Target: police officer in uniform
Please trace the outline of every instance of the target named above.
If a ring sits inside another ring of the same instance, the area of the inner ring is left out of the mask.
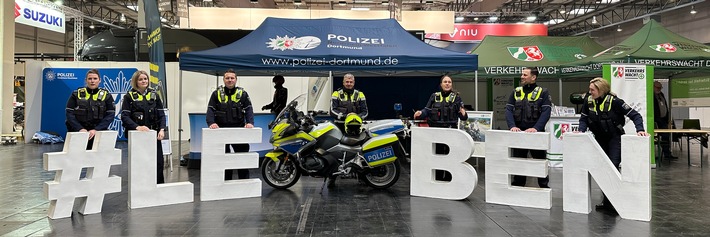
[[[364,93],[354,89],[355,81],[354,75],[349,73],[344,75],[343,80],[343,87],[337,90],[332,93],[330,114],[335,118],[335,123],[341,131],[345,131],[344,126],[344,121],[347,115],[351,113],[356,113],[363,121],[368,115],[368,110]]]
[[[512,93],[506,106],[506,120],[510,131],[517,132],[523,131],[532,133],[537,132],[544,132],[546,124],[550,118],[551,110],[551,97],[547,89],[536,85],[536,81],[538,74],[538,69],[535,67],[527,67],[522,70],[521,81],[522,86],[517,87]],[[513,149],[513,157],[527,158],[529,153],[533,159],[546,159],[546,150]],[[526,176],[513,175],[512,186],[525,186],[526,182]],[[538,184],[540,188],[549,188],[549,177],[538,178]]]
[[[430,127],[451,128],[457,128],[458,120],[467,120],[468,116],[464,108],[464,104],[458,92],[453,89],[453,84],[452,79],[447,75],[441,76],[440,85],[440,91],[433,93],[430,97],[425,108],[414,113],[414,118],[428,118],[427,122]],[[451,177],[448,173],[442,170],[435,170],[435,179],[443,181],[450,181]],[[436,144],[435,151],[438,154],[447,154],[449,149],[448,146],[441,144]]]
[[[223,80],[225,85],[221,86],[213,92],[208,103],[208,107],[206,115],[206,121],[210,129],[237,127],[253,128],[254,120],[253,107],[247,92],[242,88],[236,86],[237,79],[236,72],[229,68],[224,74]],[[249,144],[227,144],[225,147],[225,153],[229,153],[232,149],[236,152],[248,152],[250,148]],[[249,173],[248,169],[237,169],[238,179],[245,179],[249,178]],[[233,170],[225,170],[225,180],[233,180]]]
[[[287,102],[288,92],[287,88],[283,87],[285,80],[284,76],[277,75],[273,77],[272,81],[276,90],[271,103],[266,105],[262,107],[262,110],[270,109],[270,112],[278,115],[285,107]]]
[[[89,132],[89,141],[87,145],[87,150],[92,149],[93,141],[96,131],[107,130],[114,118],[115,112],[114,98],[108,91],[98,87],[101,81],[98,69],[90,69],[86,75],[86,86],[79,88],[73,92],[67,102],[66,109],[66,124],[68,132]]]
[[[610,86],[608,82],[602,78],[595,78],[590,81],[589,92],[585,99],[587,105],[582,107],[579,123],[579,131],[582,132],[589,130],[593,133],[596,141],[602,148],[616,168],[619,169],[621,161],[621,137],[624,133],[625,115],[634,123],[638,136],[648,136],[644,129],[642,116],[636,111],[610,91]],[[602,209],[615,210],[605,195],[603,203],[596,206],[597,209]]]
[[[132,88],[123,98],[121,109],[121,118],[125,133],[128,138],[128,130],[148,131],[153,130],[157,131],[157,183],[160,184],[164,183],[164,176],[163,172],[164,166],[164,160],[161,140],[163,139],[165,134],[166,122],[163,104],[157,93],[153,89],[149,87],[149,76],[147,72],[141,70],[134,73],[130,81]]]

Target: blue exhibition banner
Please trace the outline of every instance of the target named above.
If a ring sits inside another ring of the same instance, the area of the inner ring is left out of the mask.
[[[149,70],[151,87],[156,89],[158,94],[162,101],[165,108],[168,108],[168,101],[166,100],[167,90],[164,51],[161,29],[161,16],[158,8],[158,4],[156,0],[143,0],[145,13],[145,20],[148,34],[147,39],[147,43],[149,54],[150,72]]]
[[[43,69],[42,100],[41,131],[54,132],[63,137],[66,137],[67,129],[65,123],[66,118],[65,113],[66,103],[72,92],[81,87],[85,87],[85,78],[89,68],[47,68]],[[130,78],[137,69],[135,68],[112,68],[108,69],[98,68],[100,75],[101,82],[100,87],[109,91],[113,98],[116,109],[113,122],[109,125],[109,129],[118,131],[118,140],[125,140],[124,135],[124,129],[120,120],[121,104],[124,95],[131,89],[130,82]]]

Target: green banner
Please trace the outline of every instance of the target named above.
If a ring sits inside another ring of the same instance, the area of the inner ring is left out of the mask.
[[[710,76],[700,76],[702,77],[678,78],[674,78],[670,81],[671,97],[672,95],[671,102],[673,107],[705,107],[710,106]]]

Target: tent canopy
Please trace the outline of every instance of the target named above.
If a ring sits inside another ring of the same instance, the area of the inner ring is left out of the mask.
[[[388,76],[392,75],[409,76],[426,76],[458,73],[477,70],[478,56],[441,49],[429,45],[416,38],[402,28],[395,19],[371,20],[346,20],[329,18],[323,19],[293,19],[267,18],[260,26],[247,36],[231,44],[221,47],[202,51],[181,53],[179,65],[181,70],[204,72],[212,74],[222,72],[231,67],[241,75],[272,75],[276,74],[298,76],[327,76],[331,70],[335,74],[357,71],[357,76]]]
[[[686,38],[668,30],[655,20],[651,20],[638,31],[620,43],[605,50],[591,57],[563,65],[561,69],[564,75],[578,75],[601,74],[602,63],[634,63],[654,65],[656,74],[659,75],[672,75],[681,72],[689,72],[701,70],[710,70],[710,47]]]
[[[472,54],[475,54],[483,56],[479,62],[478,76],[483,78],[502,77],[515,77],[520,76],[524,67],[538,67],[540,73],[540,77],[556,77],[559,73],[559,65],[575,61],[590,56],[603,50],[603,47],[587,36],[565,37],[539,36],[486,36],[482,42],[472,50]],[[456,75],[456,78],[467,77],[472,78],[472,74]]]

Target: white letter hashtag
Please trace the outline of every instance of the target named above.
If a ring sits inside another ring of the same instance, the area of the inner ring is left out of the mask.
[[[104,196],[107,193],[121,192],[121,177],[115,176],[109,177],[110,166],[121,164],[121,151],[115,148],[117,131],[101,131],[96,133],[93,150],[85,150],[88,140],[88,132],[73,132],[67,133],[67,138],[62,152],[44,153],[44,169],[48,171],[56,171],[55,181],[44,182],[44,195],[51,202],[48,211],[48,217],[53,219],[70,217],[73,209],[75,198],[80,197],[80,208],[78,212],[85,215],[99,213],[102,207]],[[83,167],[87,167],[86,179],[80,179],[80,174]]]

